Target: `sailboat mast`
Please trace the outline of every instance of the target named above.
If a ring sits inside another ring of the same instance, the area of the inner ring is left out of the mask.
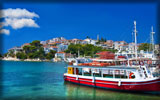
[[[153,25],[151,28],[151,40],[152,50],[154,54],[154,36],[155,32],[153,30]]]
[[[135,39],[135,54],[137,60],[137,34],[136,25],[136,21],[134,21],[134,27]]]

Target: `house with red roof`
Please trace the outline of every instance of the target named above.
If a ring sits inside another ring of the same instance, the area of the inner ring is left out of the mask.
[[[24,43],[21,47],[23,48],[25,46],[30,45],[30,43]]]
[[[100,59],[114,59],[115,58],[115,54],[111,52],[107,51],[103,51],[95,54],[98,55]]]

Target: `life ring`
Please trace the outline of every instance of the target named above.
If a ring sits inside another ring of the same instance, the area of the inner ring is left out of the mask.
[[[129,75],[129,79],[132,79],[132,75],[134,75],[134,73],[130,73]]]
[[[148,64],[152,64],[152,61],[150,60],[147,61]]]

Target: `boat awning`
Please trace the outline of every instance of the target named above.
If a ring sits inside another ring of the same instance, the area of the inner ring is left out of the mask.
[[[110,62],[123,61],[127,61],[127,59],[91,59],[97,61],[101,62],[99,61],[104,62]]]
[[[136,67],[122,66],[110,66],[102,67],[88,66],[79,66],[69,65],[68,67],[81,68],[93,68],[102,69],[106,69],[119,70],[131,70],[129,71],[133,70],[131,71],[135,70],[134,71],[138,69],[140,67]]]

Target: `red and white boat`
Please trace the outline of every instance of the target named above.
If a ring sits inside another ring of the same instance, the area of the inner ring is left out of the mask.
[[[123,90],[131,91],[150,92],[160,92],[160,72],[159,68],[153,67],[155,68],[148,68],[150,67],[143,65],[142,67],[141,65],[132,67],[130,66],[119,65],[111,66],[92,66],[76,65],[74,62],[73,65],[69,65],[67,68],[67,73],[64,73],[64,80],[67,81],[79,84],[97,87],[110,89]]]
[[[137,50],[135,53],[135,59],[114,59],[110,60],[104,59],[99,59],[92,62],[86,63],[81,63],[79,64],[77,60],[76,60],[68,65],[66,74],[65,72],[64,74],[64,80],[67,81],[74,83],[96,87],[104,88],[108,89],[121,90],[125,91],[152,92],[160,93],[160,64],[159,60],[137,58]],[[135,31],[135,36],[136,34],[136,29]]]

